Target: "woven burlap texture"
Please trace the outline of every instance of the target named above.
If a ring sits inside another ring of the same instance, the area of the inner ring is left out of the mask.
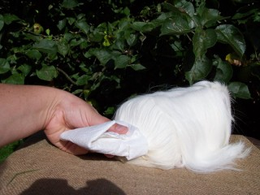
[[[109,194],[113,195],[130,194],[140,195],[167,194],[229,194],[244,194],[260,194],[260,150],[256,147],[247,139],[243,136],[236,135],[232,135],[231,142],[242,140],[249,147],[253,147],[250,155],[245,159],[237,161],[237,167],[243,171],[224,171],[208,174],[199,174],[183,169],[161,170],[152,168],[148,168],[125,164],[113,159],[109,159],[100,154],[88,154],[80,157],[71,155],[59,150],[53,146],[44,139],[27,145],[13,153],[5,162],[0,165],[0,195],[14,195],[18,194],[25,195],[35,194],[54,195],[66,194],[70,195],[93,194]]]

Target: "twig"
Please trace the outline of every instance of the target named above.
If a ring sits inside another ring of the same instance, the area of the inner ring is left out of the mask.
[[[21,172],[15,174],[7,184],[7,186],[17,177],[20,175],[32,172],[37,171],[40,169],[36,169],[34,170],[29,170]]]
[[[60,72],[73,84],[77,86],[78,84],[70,78],[68,74],[64,71],[61,69],[57,67],[55,68]]]

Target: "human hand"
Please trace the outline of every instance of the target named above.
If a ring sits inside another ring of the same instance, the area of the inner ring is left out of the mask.
[[[49,119],[45,127],[45,133],[50,142],[62,150],[75,155],[79,155],[84,154],[88,152],[87,150],[72,143],[67,141],[60,140],[60,135],[65,131],[73,129],[82,127],[95,125],[103,123],[110,120],[105,117],[100,115],[92,106],[88,104],[84,101],[77,97],[67,92],[63,92],[62,96],[59,96],[58,100],[55,100],[54,104],[51,108],[50,115]],[[127,128],[118,124],[116,124],[109,129],[109,131],[116,132],[120,134],[124,134],[128,131]]]

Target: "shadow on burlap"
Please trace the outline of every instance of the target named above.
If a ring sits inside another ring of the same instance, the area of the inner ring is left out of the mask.
[[[68,195],[95,194],[110,194],[114,195],[133,194],[147,194],[151,195],[156,194],[226,194],[244,194],[260,194],[260,150],[245,137],[237,135],[232,135],[231,142],[242,140],[252,149],[250,156],[245,159],[237,161],[237,167],[243,171],[224,171],[208,174],[199,174],[183,169],[161,170],[152,168],[148,168],[125,164],[115,160],[107,158],[99,154],[89,154],[79,157],[71,155],[61,151],[50,144],[44,138],[33,142],[28,140],[25,146],[12,154],[5,162],[0,165],[0,194],[7,195],[27,195],[34,194],[41,195],[52,194],[59,195],[64,194]]]

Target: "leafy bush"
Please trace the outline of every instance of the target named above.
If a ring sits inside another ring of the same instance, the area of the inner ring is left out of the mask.
[[[15,150],[16,150],[19,145],[23,143],[23,141],[21,140],[17,141],[16,141],[12,143],[1,148],[0,149],[0,163],[1,163]]]
[[[26,84],[41,84],[53,86],[65,89],[92,103],[102,113],[108,116],[113,114],[115,106],[128,97],[134,94],[177,86],[187,85],[203,79],[218,80],[227,84],[233,96],[239,99],[250,99],[255,102],[259,102],[259,70],[259,29],[260,15],[259,2],[254,0],[214,1],[197,0],[189,1],[184,0],[166,1],[137,1],[133,0],[123,1],[114,0],[88,1],[79,0],[41,1],[24,0],[20,2],[3,1],[2,9],[4,13],[0,17],[0,29],[1,35],[0,68],[1,82],[5,83]]]

